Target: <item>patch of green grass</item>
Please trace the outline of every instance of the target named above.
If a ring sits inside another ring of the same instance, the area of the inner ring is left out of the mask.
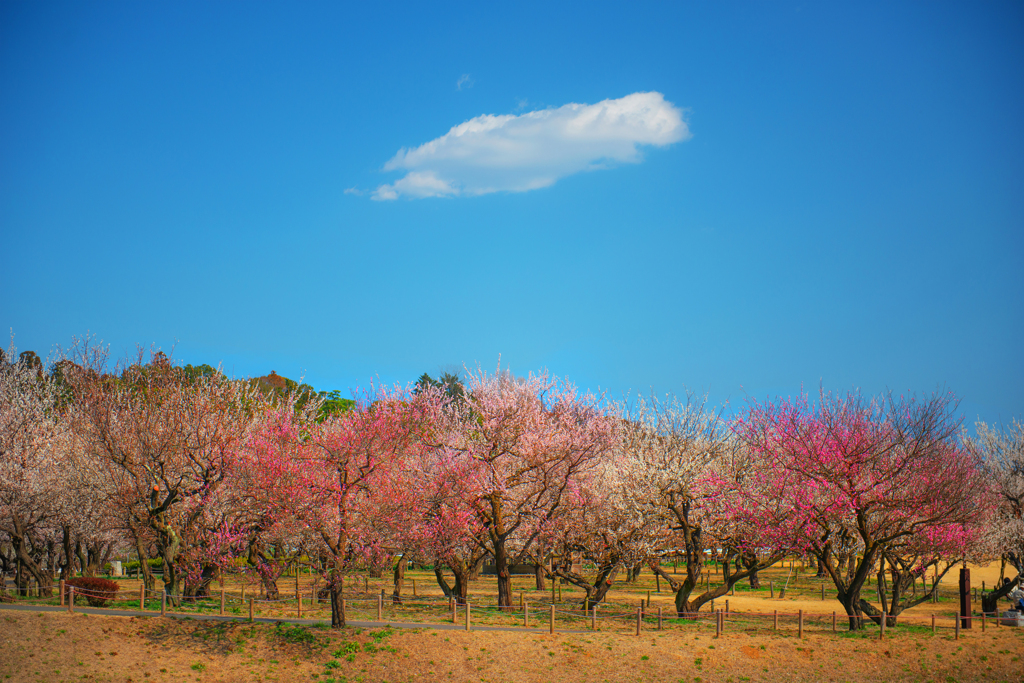
[[[327,639],[321,634],[315,633],[301,625],[291,625],[280,622],[275,624],[275,636],[280,639],[286,642],[305,646],[312,649],[318,648],[323,649],[327,644]]]
[[[354,662],[356,654],[361,650],[358,643],[350,641],[341,641],[339,649],[332,653],[332,657],[344,657],[348,662]]]

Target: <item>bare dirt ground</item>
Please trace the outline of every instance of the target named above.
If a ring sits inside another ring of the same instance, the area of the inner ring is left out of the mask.
[[[1024,631],[1012,628],[974,630],[955,641],[949,632],[934,635],[923,629],[900,629],[885,638],[813,632],[800,640],[796,636],[734,631],[715,639],[711,633],[681,630],[644,632],[640,637],[619,632],[564,634],[383,629],[339,631],[279,625],[185,621],[155,617],[143,619],[60,613],[0,612],[0,678],[4,683],[76,681],[161,682],[170,681],[314,681],[321,683],[426,681],[535,683],[539,682],[674,681],[1018,681],[1024,680]]]
[[[762,572],[760,591],[739,584],[735,594],[718,598],[716,609],[728,602],[731,615],[722,638],[716,639],[709,613],[700,623],[668,620],[673,597],[664,581],[659,582],[646,570],[635,583],[617,583],[601,608],[600,632],[569,634],[391,629],[331,631],[323,628],[114,617],[76,614],[0,611],[0,681],[304,681],[330,683],[421,681],[537,682],[670,681],[960,681],[971,680],[1024,681],[1024,629],[976,627],[954,641],[951,618],[956,609],[957,572],[954,568],[941,583],[941,600],[908,610],[882,642],[874,625],[858,636],[843,633],[842,613],[829,580],[814,578],[812,568],[785,562]],[[412,578],[417,580],[418,596],[430,604],[393,606],[385,602],[385,620],[451,622],[446,604],[431,572],[410,571],[404,594],[409,599]],[[352,620],[375,620],[377,595],[382,588],[390,595],[390,579],[354,578],[346,587]],[[470,585],[474,624],[521,625],[522,616],[478,608],[494,604],[495,578],[484,576]],[[558,628],[588,629],[590,623],[577,609],[583,593],[565,584],[557,594]],[[545,625],[552,592],[535,590],[532,577],[516,576],[513,590],[531,604],[532,625]],[[650,595],[649,616],[661,606],[666,616],[666,631],[656,631],[650,618],[641,637],[634,636],[635,620],[629,615]],[[275,618],[298,616],[292,602],[257,604],[257,616]],[[138,608],[138,580],[122,578],[122,599],[111,607]],[[1000,569],[998,563],[972,569],[973,586],[995,585]],[[237,575],[229,578],[224,590],[259,595],[259,586]],[[220,603],[215,592],[214,600],[180,607],[184,612],[216,614]],[[247,603],[229,598],[226,614],[239,619],[248,617]],[[306,601],[303,617],[330,621],[324,605],[315,609]],[[315,578],[303,573],[296,582],[306,596],[316,587]],[[57,598],[18,598],[18,604],[56,604]],[[797,610],[805,613],[805,638],[797,639]],[[279,580],[282,591],[294,590],[296,577]],[[831,633],[831,612],[839,611],[839,633]],[[772,631],[771,612],[780,612],[779,632]],[[938,614],[938,634],[931,634],[930,618]],[[146,607],[159,610],[159,600]]]

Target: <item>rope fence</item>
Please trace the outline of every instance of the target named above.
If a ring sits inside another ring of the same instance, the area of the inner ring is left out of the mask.
[[[482,625],[557,630],[633,632],[637,635],[649,631],[679,630],[714,631],[716,638],[728,632],[796,634],[801,639],[807,632],[836,634],[848,632],[850,620],[859,619],[839,612],[780,611],[764,612],[730,611],[728,607],[681,615],[661,607],[652,608],[644,601],[634,609],[604,604],[591,605],[588,609],[566,609],[566,605],[540,600],[526,602],[520,595],[520,607],[465,603],[452,598],[419,597],[394,602],[382,592],[374,595],[351,595],[342,599],[341,608],[347,620],[360,621],[463,624],[470,631],[475,621]],[[107,608],[136,608],[141,613],[181,616],[200,614],[228,616],[246,611],[249,622],[260,616],[285,620],[330,618],[330,601],[319,598],[313,585],[309,591],[269,598],[240,591],[219,590],[200,598],[179,597],[172,601],[164,591],[148,591],[143,587],[134,595],[129,597],[108,591],[83,589],[60,581],[59,603],[73,614],[77,598],[102,600]],[[860,617],[866,629],[878,627],[878,638],[884,638],[887,631],[899,626],[936,634],[941,631],[959,639],[961,629],[974,628],[984,632],[988,627],[1016,626],[1017,622],[1001,616],[997,611],[963,616],[955,614],[876,615],[878,623],[866,616]]]

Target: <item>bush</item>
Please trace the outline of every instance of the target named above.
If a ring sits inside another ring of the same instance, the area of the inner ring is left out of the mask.
[[[125,575],[138,573],[140,569],[140,564],[138,560],[133,560],[122,564]],[[163,565],[163,558],[148,559],[147,562],[151,569],[162,569]]]
[[[66,599],[70,593],[70,587],[74,586],[76,593],[76,598],[80,595],[84,595],[88,604],[93,607],[102,607],[115,599],[120,586],[117,582],[97,577],[82,577],[65,580]]]

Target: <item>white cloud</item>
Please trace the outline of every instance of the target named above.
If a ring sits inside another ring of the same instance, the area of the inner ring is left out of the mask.
[[[646,92],[589,105],[575,104],[516,115],[481,115],[454,127],[445,135],[412,149],[402,149],[383,166],[385,171],[405,171],[406,175],[393,183],[379,186],[372,195],[375,200],[392,200],[400,197],[471,196],[503,191],[520,192],[550,186],[562,177],[586,170],[605,168],[618,163],[638,163],[643,159],[638,147],[642,145],[664,146],[690,138],[690,133],[681,111],[657,92]]]
[[[457,89],[461,91],[464,87],[467,89],[472,87],[475,83],[469,74],[463,74],[458,80],[456,85]]]

